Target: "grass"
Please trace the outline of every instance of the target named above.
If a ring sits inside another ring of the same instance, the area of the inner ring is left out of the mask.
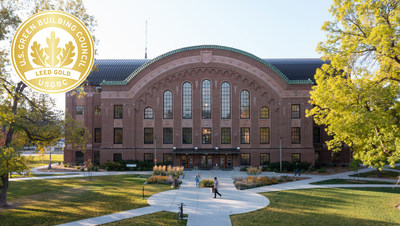
[[[400,223],[400,211],[396,207],[400,202],[400,189],[384,188],[326,188],[322,189],[312,189],[294,190],[265,193],[262,194],[270,200],[270,205],[262,209],[248,213],[235,215],[231,215],[232,225],[331,225],[394,225]]]
[[[45,154],[47,155],[42,155],[26,156],[29,160],[29,164],[28,164],[30,168],[34,168],[46,165],[50,164],[49,163],[49,155]],[[64,155],[62,154],[51,154],[52,162],[53,163],[63,162],[64,160]]]
[[[316,185],[333,184],[392,184],[394,183],[379,181],[370,181],[362,180],[344,179],[328,179],[330,180],[326,180],[310,183],[311,184]]]
[[[388,171],[384,170],[382,171],[381,172],[381,177],[378,177],[380,178],[397,179],[398,176],[400,176],[400,173],[392,171]],[[361,173],[359,174],[349,175],[352,177],[369,177],[378,178],[376,169],[365,173]]]
[[[57,176],[70,175],[74,175],[72,174],[35,174],[34,173],[27,175],[14,174],[13,173],[12,178],[20,178],[33,177],[37,177],[52,176]]]
[[[9,203],[14,207],[11,209],[0,210],[1,225],[54,225],[119,212],[148,206],[147,200],[142,200],[142,187],[147,178],[135,175],[121,175],[117,176],[108,176],[94,177],[92,181],[85,181],[81,178],[56,179],[48,180],[16,181],[10,182],[9,193]],[[148,197],[159,192],[171,189],[168,185],[153,184],[155,185],[145,185],[145,195]]]
[[[187,220],[182,220],[178,222],[177,217],[177,213],[175,213],[164,211],[159,212],[155,213],[127,219],[111,223],[105,224],[103,225],[112,226],[120,226],[131,225],[136,226],[134,225],[140,226],[144,225],[153,226],[164,226],[171,225],[186,226]]]

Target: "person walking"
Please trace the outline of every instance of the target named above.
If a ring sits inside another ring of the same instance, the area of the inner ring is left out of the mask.
[[[295,177],[298,173],[300,177],[301,176],[299,163],[297,162],[296,161],[296,166]]]
[[[198,172],[197,175],[195,177],[196,187],[199,188],[200,186],[200,178],[201,178]]]
[[[216,198],[216,194],[217,194],[221,197],[222,196],[218,191],[219,185],[219,183],[216,176],[214,179],[214,198]]]

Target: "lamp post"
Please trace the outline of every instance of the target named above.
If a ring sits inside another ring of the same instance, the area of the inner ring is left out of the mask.
[[[282,137],[280,137],[280,171],[282,174]]]
[[[157,148],[156,137],[154,137],[154,150],[155,154],[154,159],[154,165],[158,164],[157,163]]]

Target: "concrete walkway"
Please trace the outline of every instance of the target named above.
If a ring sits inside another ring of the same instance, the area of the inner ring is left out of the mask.
[[[353,172],[348,172],[332,175],[302,175],[310,178],[305,180],[256,188],[244,190],[236,190],[233,184],[233,177],[244,177],[248,176],[245,172],[212,170],[206,171],[185,171],[185,179],[179,189],[162,192],[154,195],[148,198],[149,207],[146,207],[98,217],[83,220],[64,224],[69,226],[76,225],[97,225],[121,220],[129,218],[161,211],[178,212],[178,207],[180,203],[184,203],[184,213],[188,215],[187,226],[216,225],[231,225],[230,215],[244,213],[263,208],[269,205],[269,200],[264,196],[257,193],[297,189],[325,188],[338,187],[393,187],[393,185],[365,184],[348,184],[342,185],[338,184],[330,185],[311,185],[310,183],[323,180],[332,179],[350,179],[349,175],[353,174]],[[194,179],[196,172],[200,172],[201,179],[212,179],[216,176],[219,180],[221,197],[214,198],[209,188],[196,188]],[[388,179],[366,178],[362,178],[362,180],[369,180],[391,182],[396,182],[397,180]],[[288,174],[264,173],[260,176],[273,176],[290,175]],[[359,173],[367,172],[374,169],[361,169]],[[128,172],[133,174],[139,172]],[[400,170],[393,170],[396,171],[400,173]]]

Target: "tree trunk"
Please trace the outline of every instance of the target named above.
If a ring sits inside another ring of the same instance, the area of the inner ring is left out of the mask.
[[[0,207],[7,207],[7,196],[8,184],[9,180],[8,178],[8,174],[6,174],[1,176],[2,182],[1,190],[0,195]]]

